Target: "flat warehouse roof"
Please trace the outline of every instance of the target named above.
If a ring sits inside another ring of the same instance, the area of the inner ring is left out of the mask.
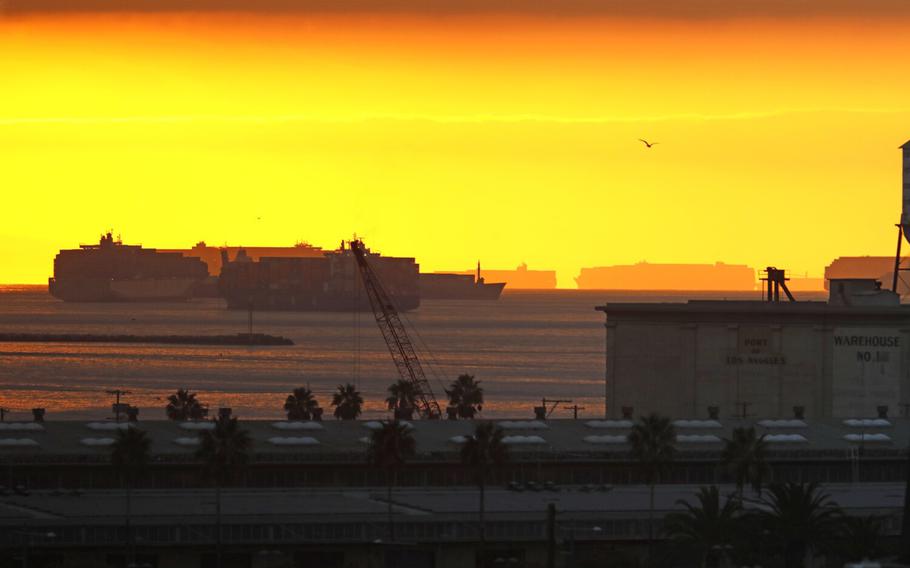
[[[831,457],[841,459],[862,445],[866,456],[904,456],[910,441],[910,419],[902,417],[885,419],[871,418],[794,420],[788,417],[707,420],[687,416],[676,419],[677,448],[681,455],[713,457],[721,453],[724,439],[731,437],[734,428],[754,426],[769,441],[771,455],[781,458]],[[137,427],[147,432],[152,441],[153,463],[193,463],[200,430],[214,425],[211,421],[191,422],[145,421],[129,424],[110,421],[50,421],[43,423],[0,423],[0,459],[15,463],[107,463],[118,428]],[[261,463],[291,463],[295,462],[354,463],[364,462],[370,434],[380,423],[376,421],[345,421],[305,422],[240,420],[241,427],[249,432],[253,442],[254,461]],[[505,430],[506,442],[515,461],[534,460],[549,456],[571,461],[625,460],[629,449],[626,438],[634,421],[591,418],[575,420],[499,420],[493,421]],[[465,437],[473,433],[477,421],[417,420],[408,423],[416,441],[418,454],[412,461],[448,463],[458,460],[458,453]]]
[[[692,300],[685,303],[608,303],[594,308],[598,311],[604,312],[608,321],[658,321],[695,323],[702,322],[739,322],[777,324],[786,323],[872,325],[910,325],[910,306],[851,306],[831,305],[825,302],[781,302],[702,300]]]

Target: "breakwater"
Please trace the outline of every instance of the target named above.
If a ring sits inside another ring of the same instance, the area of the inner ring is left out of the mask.
[[[256,346],[287,346],[294,345],[293,340],[283,337],[264,334],[204,335],[143,335],[121,334],[66,334],[44,333],[0,333],[0,342],[69,343],[119,343],[142,344],[171,344],[241,346],[249,345]]]

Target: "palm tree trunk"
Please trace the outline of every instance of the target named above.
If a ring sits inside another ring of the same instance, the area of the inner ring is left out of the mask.
[[[484,562],[486,543],[485,509],[485,484],[483,479],[481,478],[479,482],[479,510],[480,532],[480,541],[477,565],[482,568],[484,566]]]
[[[126,528],[127,550],[127,561],[131,564],[135,562],[134,540],[133,538],[131,522],[131,509],[132,487],[131,481],[127,481],[126,490],[126,517],[125,522]]]
[[[221,518],[221,482],[217,480],[215,489],[216,493],[216,536],[216,568],[222,568],[222,541]]]
[[[649,512],[648,523],[648,557],[649,565],[654,566],[654,533],[653,529],[654,521],[653,519],[654,515],[655,485],[653,482],[650,486]]]
[[[390,542],[394,542],[395,538],[394,529],[394,523],[392,501],[392,490],[394,483],[394,478],[395,474],[390,471],[387,475],[387,510],[388,516],[389,538]]]

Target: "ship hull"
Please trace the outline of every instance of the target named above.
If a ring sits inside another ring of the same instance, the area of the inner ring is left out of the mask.
[[[186,300],[190,297],[195,286],[207,277],[206,265],[197,258],[187,258],[178,253],[166,253],[136,245],[125,245],[109,233],[101,236],[98,245],[80,245],[80,249],[68,249],[59,251],[54,260],[54,276],[49,279],[49,293],[66,302],[166,302]]]
[[[184,301],[190,298],[197,280],[189,278],[141,279],[120,280],[97,278],[77,278],[53,279],[49,279],[49,291],[53,296],[66,302],[163,302]]]
[[[490,301],[499,299],[506,283],[494,283],[476,282],[472,276],[453,274],[421,274],[419,278],[420,292],[421,299],[434,300],[438,299],[451,300],[483,300]]]

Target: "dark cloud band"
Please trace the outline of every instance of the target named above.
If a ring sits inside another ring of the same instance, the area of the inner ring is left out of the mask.
[[[906,0],[721,0],[0,0],[0,10],[11,13],[124,12],[239,12],[316,14],[323,13],[381,13],[423,15],[496,14],[558,16],[640,17],[666,19],[766,18],[813,17],[889,17],[910,15],[910,3]]]

